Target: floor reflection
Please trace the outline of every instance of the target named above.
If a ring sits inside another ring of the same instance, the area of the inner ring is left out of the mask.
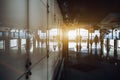
[[[109,57],[114,57],[114,40],[110,40],[110,50],[108,54],[107,55],[106,45],[104,42],[103,49],[103,56],[105,56],[109,55]],[[97,48],[95,48],[95,43],[92,44],[92,50],[90,46],[90,51],[89,52],[96,55],[99,55],[101,51],[100,50],[100,43],[97,44]],[[81,51],[84,55],[85,52],[87,54],[88,53],[87,42],[82,42],[81,45],[82,46]],[[69,42],[69,49],[70,51],[74,51],[77,52],[76,46],[76,42]],[[120,39],[118,42],[117,55],[118,53],[118,59],[120,59],[120,47],[119,49],[120,43]]]

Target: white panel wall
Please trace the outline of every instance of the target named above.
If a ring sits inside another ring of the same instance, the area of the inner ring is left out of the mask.
[[[7,26],[11,28],[16,27],[16,25],[18,29],[18,27],[21,28],[26,26],[26,10],[27,12],[26,7],[27,1],[25,0],[0,0],[1,5],[0,6],[1,7],[0,12],[1,13],[0,16],[1,23],[3,26]]]
[[[30,0],[29,10],[30,8],[29,12],[30,10],[29,14],[30,24],[30,26],[31,29],[35,29],[41,26],[42,25],[42,21],[43,15],[42,16],[43,12],[42,14],[42,9],[44,6],[41,2],[40,0]]]
[[[6,26],[10,28],[22,29],[26,28],[27,18],[27,0],[0,0],[0,26],[2,23],[2,28],[3,26],[7,27]],[[29,0],[29,20],[30,30],[46,29],[47,25],[47,0]],[[54,13],[56,16],[56,22],[58,22],[58,20],[62,20],[61,11],[60,13],[60,8],[59,8],[56,0],[48,0],[49,2],[49,28],[51,28],[55,27],[54,18]]]

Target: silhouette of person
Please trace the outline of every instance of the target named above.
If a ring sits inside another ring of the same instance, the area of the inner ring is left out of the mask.
[[[80,47],[79,45],[81,51],[82,45],[81,46],[82,41],[82,36],[80,34]]]
[[[76,44],[76,50],[78,53],[78,44]]]
[[[92,46],[93,40],[91,39],[90,38],[90,44],[92,48]]]
[[[95,48],[97,48],[97,44],[99,41],[97,34],[94,39],[95,44]]]

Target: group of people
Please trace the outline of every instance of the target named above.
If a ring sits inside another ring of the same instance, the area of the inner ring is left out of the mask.
[[[90,43],[92,47],[93,41],[95,44],[95,48],[97,48],[97,44],[99,43],[99,39],[97,35],[96,35],[93,40],[91,38],[89,41],[89,45]],[[80,43],[82,40],[82,36],[80,36]],[[78,45],[76,45],[76,49],[78,50]],[[82,48],[81,44],[80,46],[80,50]]]

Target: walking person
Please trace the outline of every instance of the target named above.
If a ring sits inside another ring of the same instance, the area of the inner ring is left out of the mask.
[[[97,45],[99,41],[97,34],[94,39],[95,44],[95,48],[97,48]]]

